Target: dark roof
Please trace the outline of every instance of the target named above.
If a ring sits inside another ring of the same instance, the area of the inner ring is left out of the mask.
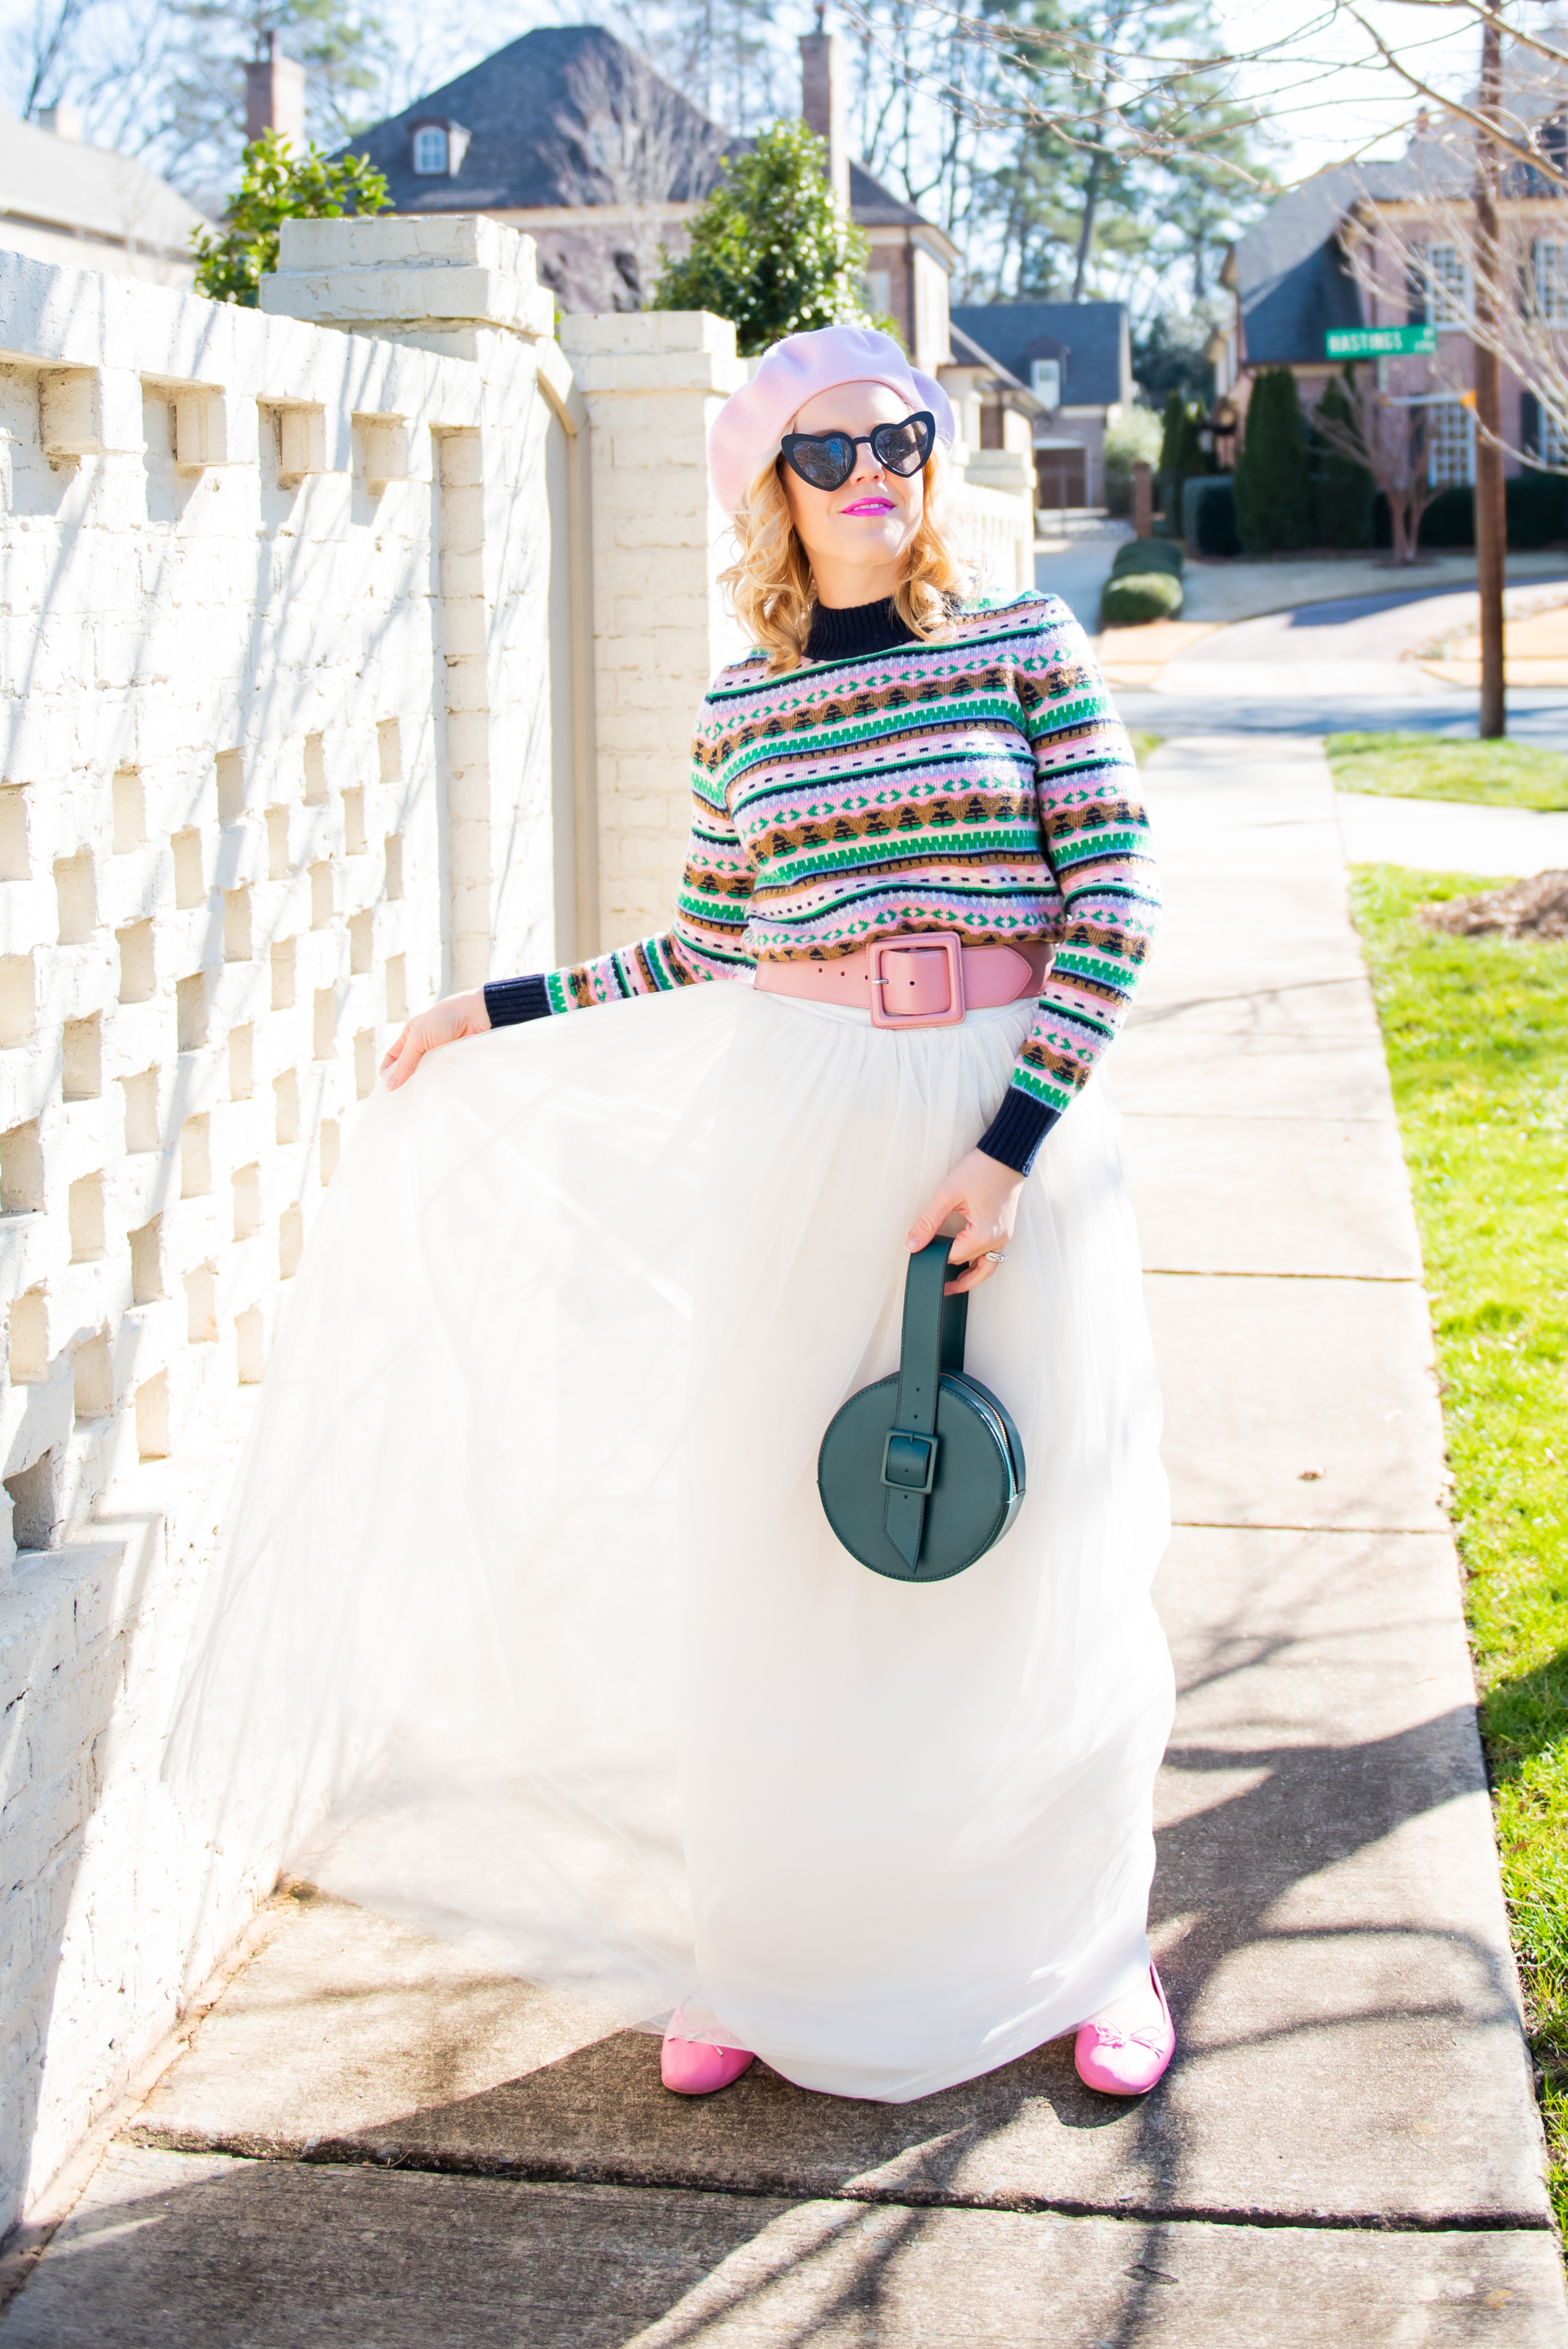
[[[914,207],[895,195],[876,180],[861,162],[851,160],[850,166],[850,210],[855,222],[863,226],[905,225],[910,226],[927,225],[923,215]]]
[[[1365,324],[1360,295],[1338,245],[1339,224],[1360,201],[1414,200],[1462,186],[1469,166],[1438,140],[1418,141],[1403,159],[1338,166],[1284,193],[1241,235],[1232,249],[1232,267],[1243,326],[1243,357],[1250,366],[1322,363],[1326,331]]]
[[[537,29],[516,39],[452,81],[348,141],[340,152],[364,153],[387,176],[393,209],[400,213],[572,208],[616,201],[621,191],[591,170],[572,133],[583,121],[583,77],[603,89],[634,88],[646,77],[660,101],[660,143],[672,155],[672,176],[665,201],[700,200],[714,184],[719,155],[744,151],[751,141],[730,138],[612,35],[596,25]],[[412,129],[419,120],[451,119],[470,133],[469,144],[455,176],[417,176],[412,170]],[[858,161],[851,161],[851,212],[862,226],[925,226],[920,212],[891,192]]]
[[[1133,395],[1127,305],[1119,303],[1026,303],[954,306],[951,322],[1026,385],[1029,383],[1031,359],[1066,353],[1062,391],[1063,405],[1092,407],[1130,403]]]
[[[617,192],[607,181],[593,194],[591,166],[573,159],[572,127],[583,121],[580,84],[584,73],[613,90],[650,71],[627,47],[597,26],[537,29],[519,37],[458,78],[347,142],[343,151],[366,154],[387,178],[392,205],[397,212],[559,208],[614,200]],[[665,142],[673,159],[667,201],[699,199],[712,184],[724,135],[696,109],[655,75],[650,78],[667,116]],[[433,118],[452,119],[470,133],[469,144],[455,176],[417,176],[412,170],[412,126]]]
[[[992,376],[995,388],[1020,395],[1030,403],[1030,412],[1045,413],[1044,406],[1032,391],[998,360],[950,318],[950,346],[954,366],[985,370]]]

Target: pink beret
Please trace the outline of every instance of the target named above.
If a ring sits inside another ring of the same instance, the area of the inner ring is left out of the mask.
[[[713,490],[726,513],[738,511],[752,481],[779,449],[780,439],[801,407],[820,393],[851,382],[869,381],[883,385],[906,402],[909,412],[927,409],[935,417],[938,440],[949,445],[954,438],[954,418],[946,395],[934,380],[913,367],[893,338],[874,328],[844,325],[789,336],[767,351],[753,379],[732,394],[719,409],[709,436],[708,462]]]

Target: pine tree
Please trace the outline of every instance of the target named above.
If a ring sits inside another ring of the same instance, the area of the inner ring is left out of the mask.
[[[1339,444],[1339,436],[1327,437],[1315,429],[1313,436],[1314,486],[1317,539],[1322,544],[1350,549],[1371,544],[1375,488],[1370,473]],[[1343,385],[1336,377],[1331,378],[1314,412],[1314,424],[1320,418],[1350,431],[1354,416]]]
[[[1158,471],[1161,473],[1178,473],[1186,470],[1183,460],[1188,422],[1186,402],[1180,389],[1174,388],[1169,392],[1163,409],[1161,450]]]
[[[1294,374],[1287,367],[1264,370],[1253,381],[1242,449],[1235,468],[1236,523],[1244,551],[1253,554],[1302,548],[1312,543],[1311,481],[1305,432]]]
[[[651,306],[656,309],[709,312],[734,323],[742,356],[758,355],[787,335],[841,323],[890,323],[869,318],[861,285],[870,252],[864,234],[837,211],[825,173],[826,147],[801,121],[782,121],[763,131],[748,151],[723,163],[721,180],[693,221],[689,254],[678,262],[666,254]]]

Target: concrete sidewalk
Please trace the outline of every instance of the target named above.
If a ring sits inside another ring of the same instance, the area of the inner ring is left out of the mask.
[[[1381,1046],[1352,929],[1332,786],[1315,747],[1253,738],[1170,744],[1147,770],[1172,909],[1160,954],[1115,1061],[1164,1377],[1178,1530],[1158,1588],[1183,1693],[1161,1792],[1154,1932],[1183,2044],[1161,2092],[1126,2106],[1082,2090],[1065,2040],[966,2087],[902,2108],[808,2097],[758,2068],[713,2103],[677,2103],[657,2086],[656,2046],[513,1982],[470,1979],[452,1953],[331,1901],[275,1902],[271,1936],[124,2132],[0,2326],[0,2349],[164,2349],[596,2344],[1041,2349],[1566,2348],[1568,2327],[1475,1731],[1418,1256]]]
[[[1521,876],[1568,866],[1568,812],[1538,812],[1514,808],[1340,792],[1336,798],[1346,855],[1351,864],[1387,862],[1412,867],[1499,876]]]

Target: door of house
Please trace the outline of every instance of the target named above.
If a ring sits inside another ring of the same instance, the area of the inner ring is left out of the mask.
[[[1037,505],[1047,511],[1084,507],[1087,503],[1085,451],[1082,446],[1063,446],[1052,448],[1037,448],[1035,452],[1037,477]]]

